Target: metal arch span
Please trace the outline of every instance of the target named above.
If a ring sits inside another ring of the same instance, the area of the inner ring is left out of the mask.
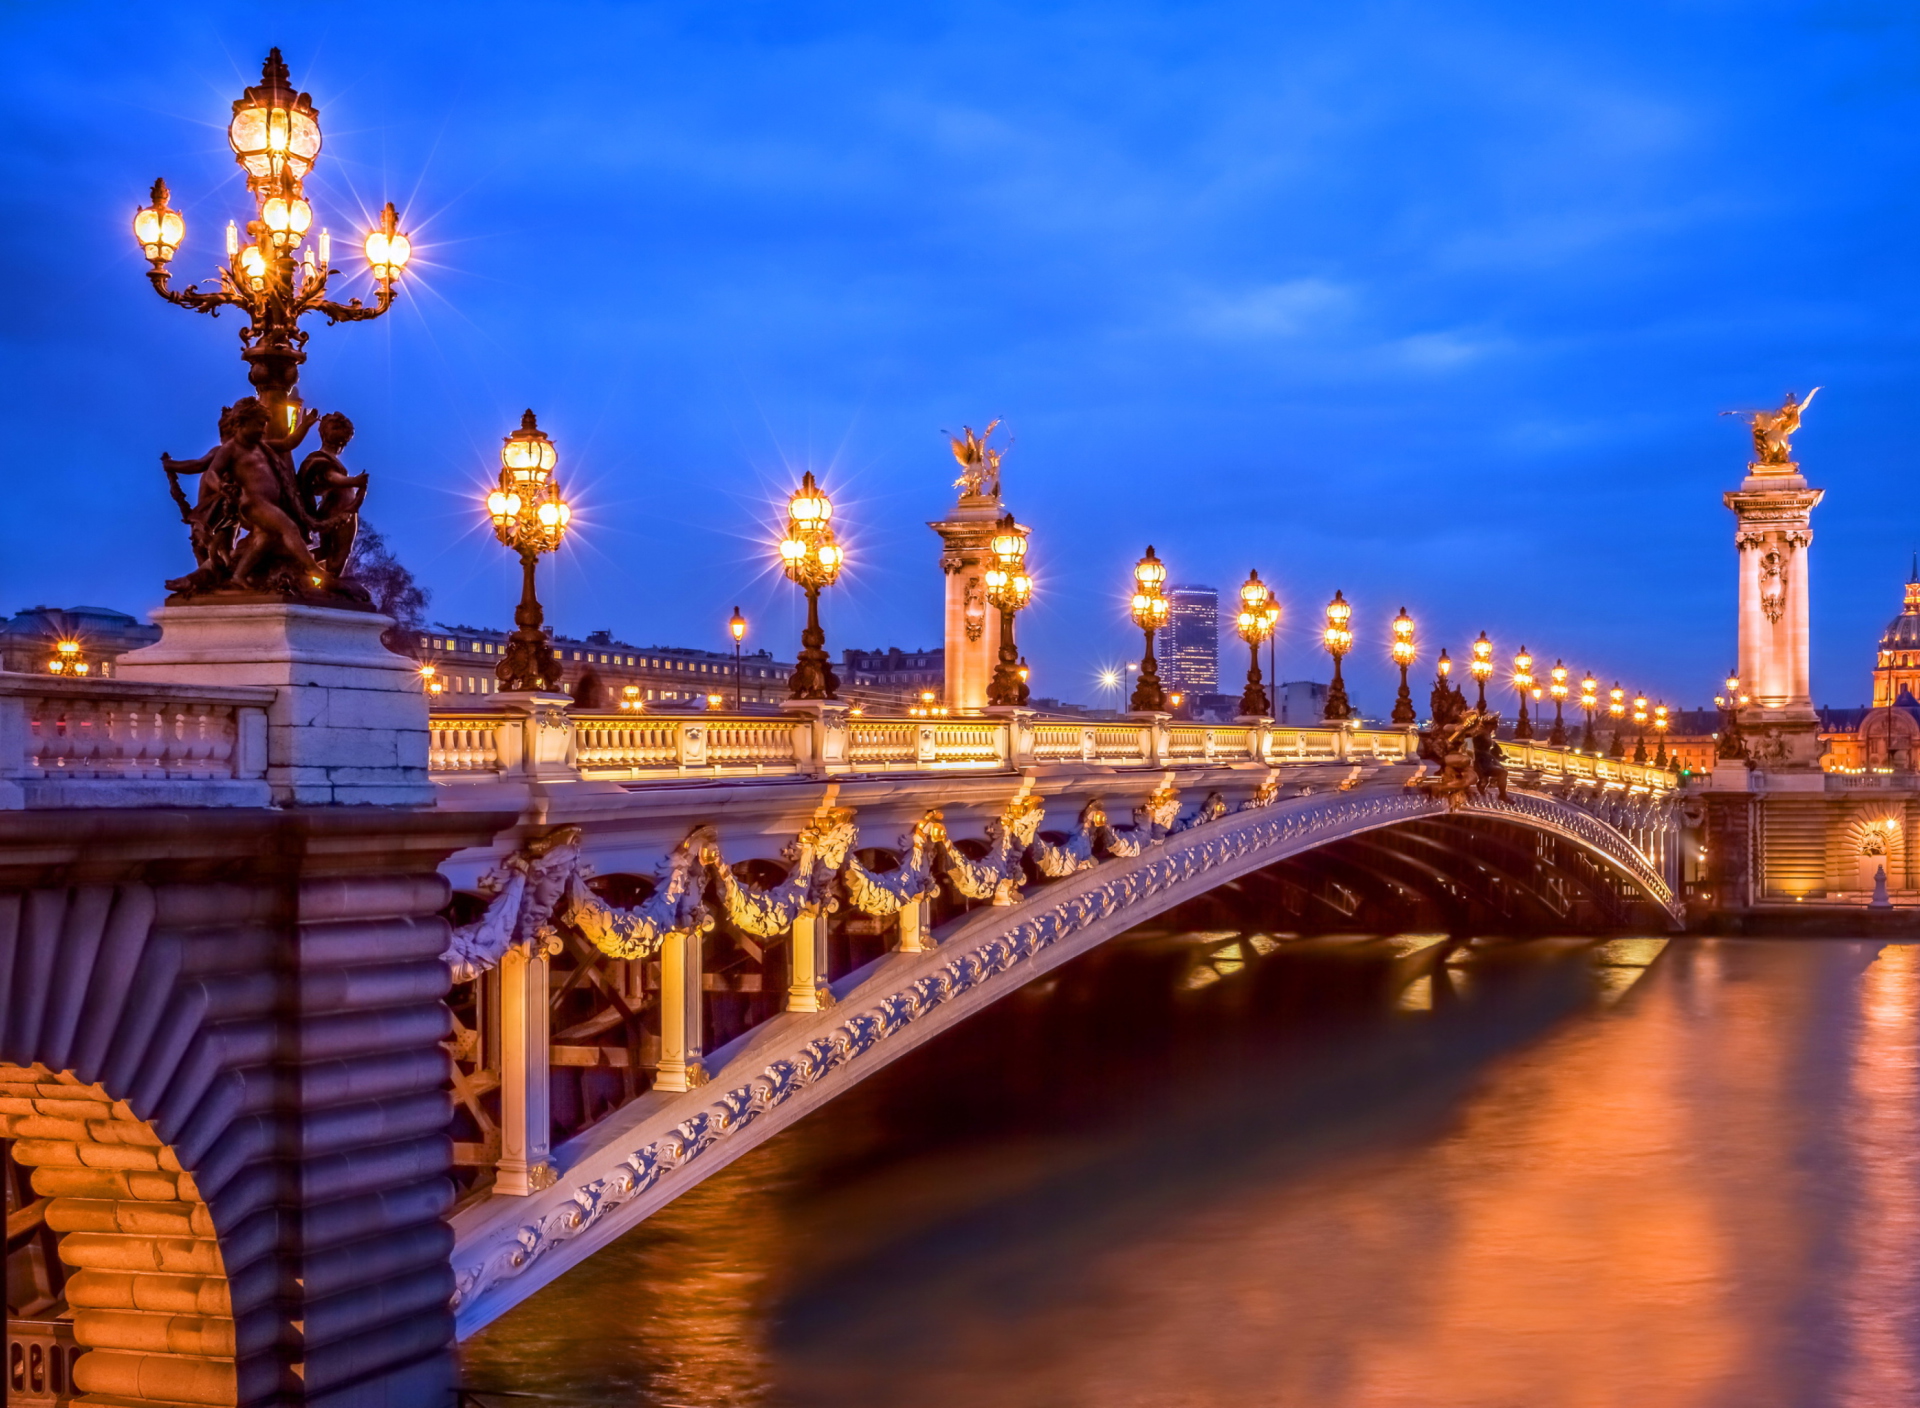
[[[1135,857],[1114,859],[1039,890],[1012,906],[983,908],[954,923],[931,953],[891,954],[835,985],[836,1004],[825,1013],[786,1013],[711,1055],[715,1083],[692,1092],[643,1096],[554,1153],[562,1171],[554,1186],[524,1198],[490,1200],[456,1216],[453,1263],[458,1334],[480,1329],[676,1197],[862,1078],[1029,981],[1173,906],[1263,867],[1346,838],[1418,820],[1464,814],[1502,820],[1571,841],[1612,867],[1679,925],[1681,906],[1654,865],[1617,830],[1569,803],[1539,793],[1515,792],[1509,802],[1474,803],[1456,812],[1416,791],[1364,788],[1287,800],[1220,818],[1169,837]]]

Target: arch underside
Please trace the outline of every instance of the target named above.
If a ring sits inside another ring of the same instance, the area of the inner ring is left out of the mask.
[[[712,1055],[713,1083],[667,1100],[638,1102],[554,1151],[561,1175],[553,1186],[525,1198],[498,1198],[456,1221],[456,1322],[462,1336],[481,1327],[717,1169],[864,1076],[1021,985],[1162,913],[1229,887],[1286,906],[1297,888],[1303,918],[1311,911],[1322,928],[1394,923],[1392,906],[1425,906],[1445,927],[1571,930],[1652,921],[1677,928],[1679,906],[1652,861],[1614,828],[1558,798],[1515,791],[1512,802],[1479,803],[1453,811],[1417,792],[1397,787],[1292,798],[1197,825],[1129,856],[1027,890],[1014,905],[978,908],[939,932],[931,953],[892,953],[833,985],[835,1004],[822,1014],[787,1013]]]

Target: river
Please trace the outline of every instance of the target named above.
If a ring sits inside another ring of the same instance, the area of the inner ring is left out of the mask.
[[[1139,934],[1079,960],[896,1063],[680,1199],[462,1346],[465,1382],[577,1408],[804,1405],[808,1408],[1292,1408],[1685,1408],[1920,1403],[1920,948],[1874,941],[1536,940],[1450,949],[1432,936],[1289,940],[1215,934]]]

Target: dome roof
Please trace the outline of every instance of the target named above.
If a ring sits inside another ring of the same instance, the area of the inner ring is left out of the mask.
[[[1904,613],[1892,619],[1881,639],[1879,649],[1884,650],[1920,650],[1920,613]]]
[[[1903,611],[1890,622],[1880,641],[1880,651],[1901,650],[1909,651],[1920,649],[1920,571],[1907,585]]]

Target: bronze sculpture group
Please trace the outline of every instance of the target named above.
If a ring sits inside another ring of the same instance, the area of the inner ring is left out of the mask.
[[[1437,678],[1431,698],[1432,722],[1418,734],[1418,755],[1423,761],[1422,770],[1407,785],[1446,802],[1450,809],[1457,809],[1471,799],[1496,795],[1502,801],[1508,800],[1508,774],[1497,737],[1499,718],[1498,711],[1468,706],[1459,688]],[[1435,765],[1435,772],[1428,774],[1427,763]]]
[[[166,583],[176,602],[215,595],[307,599],[348,606],[370,606],[368,592],[346,579],[368,476],[349,472],[340,456],[354,434],[351,421],[344,414],[306,411],[285,435],[273,435],[266,405],[251,395],[222,410],[218,445],[198,459],[184,461],[161,455],[172,495],[188,528],[196,563],[195,571]],[[322,443],[295,467],[293,453],[317,422]],[[197,493],[191,503],[181,484],[181,477],[198,475]]]

